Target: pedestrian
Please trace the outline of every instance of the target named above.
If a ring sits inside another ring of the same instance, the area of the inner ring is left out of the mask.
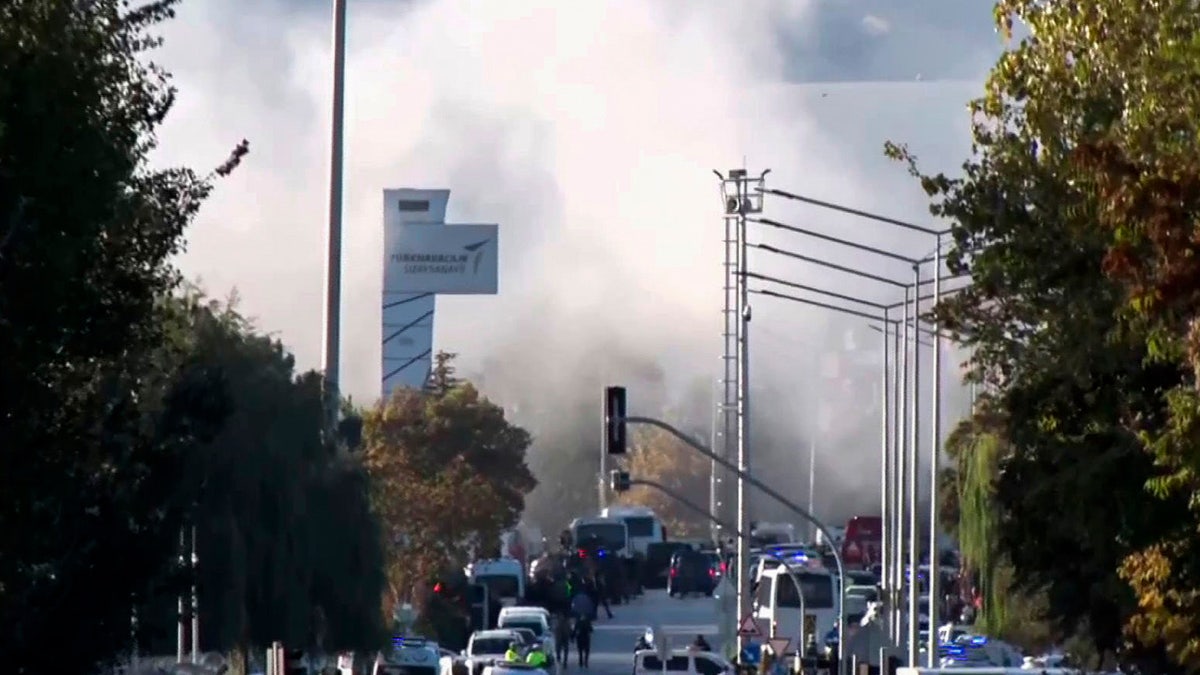
[[[593,630],[593,626],[591,620],[585,617],[576,621],[574,628],[575,641],[578,654],[578,659],[579,667],[587,669],[590,658],[591,643]]]
[[[588,591],[593,600],[593,605],[596,609],[597,615],[599,607],[603,607],[609,619],[614,618],[609,604],[608,593],[609,590],[603,578],[592,577],[589,581],[588,587]]]
[[[572,636],[572,625],[570,616],[564,612],[559,614],[556,618],[554,626],[555,650],[556,662],[562,665],[563,669],[567,667],[569,659],[569,649]]]

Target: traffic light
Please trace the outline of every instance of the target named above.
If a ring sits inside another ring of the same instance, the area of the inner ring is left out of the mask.
[[[610,471],[610,489],[617,493],[628,491],[631,487],[631,478],[628,472],[617,470]]]
[[[621,455],[627,453],[626,434],[626,391],[624,387],[613,386],[605,388],[604,413],[606,452],[611,455]]]

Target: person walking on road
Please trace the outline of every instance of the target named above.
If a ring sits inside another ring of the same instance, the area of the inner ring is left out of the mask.
[[[593,626],[591,621],[586,617],[576,621],[574,629],[574,633],[578,657],[579,668],[587,668],[590,658],[591,643],[593,630]]]
[[[555,650],[556,662],[562,665],[563,669],[567,667],[569,659],[569,651],[572,634],[572,627],[570,615],[561,612],[556,618],[554,626]]]

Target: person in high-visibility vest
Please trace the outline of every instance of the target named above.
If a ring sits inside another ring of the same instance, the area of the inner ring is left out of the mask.
[[[504,659],[509,662],[514,662],[518,663],[522,661],[521,654],[519,650],[519,646],[517,642],[511,642],[504,656]]]
[[[546,666],[548,660],[541,644],[536,642],[530,650],[526,658],[526,662],[528,665],[541,668]]]

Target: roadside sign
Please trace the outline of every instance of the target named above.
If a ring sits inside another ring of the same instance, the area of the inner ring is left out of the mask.
[[[763,633],[760,628],[753,614],[747,614],[742,620],[739,625],[739,635],[743,637],[754,637],[759,638],[763,637]]]
[[[790,646],[790,638],[782,637],[777,637],[768,639],[768,644],[773,654],[777,657],[781,657],[785,655]]]

